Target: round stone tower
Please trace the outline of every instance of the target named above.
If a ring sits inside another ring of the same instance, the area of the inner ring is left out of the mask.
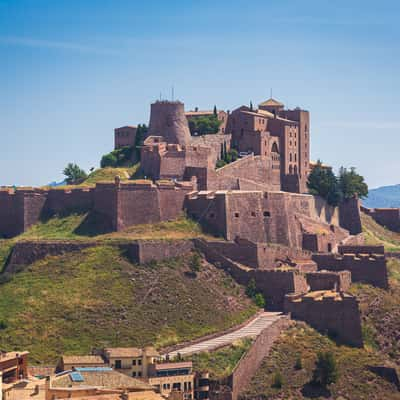
[[[149,127],[148,136],[162,136],[167,143],[179,144],[183,146],[189,145],[190,141],[190,132],[186,116],[184,110],[184,104],[178,101],[157,101],[151,105],[151,110]]]

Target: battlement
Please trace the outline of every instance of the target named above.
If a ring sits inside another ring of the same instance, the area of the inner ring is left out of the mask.
[[[300,294],[287,294],[285,297],[284,306],[285,312],[291,313],[292,318],[305,321],[318,330],[324,333],[328,333],[345,343],[361,348],[363,344],[359,306],[357,298],[347,293],[328,290],[321,290]]]
[[[352,280],[354,282],[362,282],[386,289],[388,288],[387,260],[384,254],[370,254],[314,254],[312,258],[317,264],[319,270],[340,271],[347,270],[351,272]]]

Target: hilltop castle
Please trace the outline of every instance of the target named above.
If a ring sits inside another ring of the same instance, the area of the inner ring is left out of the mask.
[[[305,193],[307,178],[310,168],[310,119],[309,112],[301,109],[285,110],[283,104],[271,98],[260,104],[257,110],[243,105],[231,112],[217,111],[216,115],[220,123],[220,128],[216,134],[191,136],[187,119],[212,115],[213,111],[191,111],[185,114],[183,102],[159,101],[152,103],[148,135],[141,150],[141,167],[145,176],[155,179],[166,179],[185,180],[195,176],[200,190],[222,190],[239,189],[280,190],[297,193]],[[123,127],[115,129],[115,148],[135,144],[135,127]],[[237,149],[241,158],[237,161],[222,168],[216,169],[216,164],[223,154],[231,149]]]

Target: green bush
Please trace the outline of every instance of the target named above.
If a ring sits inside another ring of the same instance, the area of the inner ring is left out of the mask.
[[[301,370],[303,369],[303,365],[301,356],[299,354],[296,359],[294,368],[297,370]]]
[[[63,173],[65,176],[65,180],[68,185],[80,184],[81,183],[87,178],[87,173],[76,164],[72,163],[70,163],[64,168]]]
[[[280,372],[278,370],[274,375],[273,381],[271,386],[274,388],[278,389],[282,388],[283,384],[283,378]]]
[[[196,134],[199,135],[212,134],[216,134],[219,130],[220,125],[222,121],[218,120],[218,116],[213,113],[212,115],[200,116],[202,117],[189,118],[188,122],[190,131],[192,135]]]
[[[189,264],[189,266],[192,272],[198,272],[200,271],[201,263],[201,257],[199,253],[195,252],[194,252],[190,259]]]
[[[246,288],[246,295],[251,298],[254,298],[257,292],[256,291],[256,283],[254,278],[252,278],[249,282]]]
[[[132,164],[134,146],[127,146],[117,149],[103,156],[100,163],[101,168],[112,167],[117,167],[128,166]]]
[[[316,364],[315,370],[313,372],[313,381],[314,383],[322,386],[326,386],[333,383],[336,383],[338,378],[338,369],[336,361],[332,352],[318,352],[318,358]]]
[[[4,330],[8,327],[7,323],[3,320],[0,320],[0,330]]]
[[[266,304],[265,298],[264,297],[261,293],[257,293],[253,298],[254,303],[259,307],[261,308],[265,308]]]

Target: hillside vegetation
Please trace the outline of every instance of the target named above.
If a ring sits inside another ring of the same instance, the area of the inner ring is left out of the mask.
[[[120,176],[121,180],[129,180],[138,170],[140,164],[136,164],[131,167],[123,167],[115,168],[111,167],[101,168],[97,169],[91,173],[88,177],[82,184],[83,186],[88,185],[92,185],[102,181],[114,181],[115,176]]]
[[[375,374],[367,368],[371,365],[381,365],[385,358],[377,352],[343,346],[338,345],[327,337],[320,334],[303,323],[298,323],[294,327],[282,334],[278,342],[274,345],[270,355],[265,360],[242,397],[248,399],[291,399],[295,400],[304,399],[315,399],[380,400],[400,400],[400,394],[395,386]],[[316,388],[310,384],[318,351],[332,351],[338,364],[339,376],[337,383],[330,385],[328,389]],[[273,387],[275,374],[279,372],[283,378],[283,385],[281,389]],[[296,368],[297,359],[301,359],[301,369]]]
[[[222,379],[227,377],[231,374],[243,355],[248,351],[252,343],[252,338],[239,340],[230,345],[214,351],[208,352],[204,352],[187,357],[187,359],[192,360],[195,371],[208,371],[211,379]]]
[[[390,259],[388,263],[390,288],[388,291],[367,285],[359,284],[352,285],[351,292],[359,298],[363,325],[363,334],[366,345],[370,348],[377,349],[386,354],[394,361],[400,365],[400,345],[399,341],[400,323],[400,260],[394,259]]]
[[[371,217],[361,212],[361,217],[364,236],[367,244],[374,245],[384,245],[386,251],[400,251],[400,234],[389,230],[380,225]]]
[[[88,240],[106,241],[112,239],[178,239],[185,239],[197,237],[206,237],[198,223],[188,218],[183,215],[172,221],[168,221],[151,224],[136,225],[119,232],[115,232],[103,234],[100,231],[96,230],[96,226],[89,217],[89,213],[72,213],[65,216],[54,216],[49,219],[45,219],[33,226],[24,233],[13,240],[49,239]]]
[[[243,322],[258,310],[245,295],[242,288],[233,282],[229,276],[204,261],[201,262],[200,271],[194,276],[190,268],[191,256],[140,266],[130,263],[117,247],[111,247],[102,245],[82,251],[57,257],[48,257],[31,265],[25,270],[13,276],[12,280],[0,285],[0,318],[2,329],[0,336],[0,349],[25,349],[30,351],[32,363],[54,363],[59,354],[86,354],[94,347],[111,346],[141,346],[151,344],[161,347],[221,330]]]

